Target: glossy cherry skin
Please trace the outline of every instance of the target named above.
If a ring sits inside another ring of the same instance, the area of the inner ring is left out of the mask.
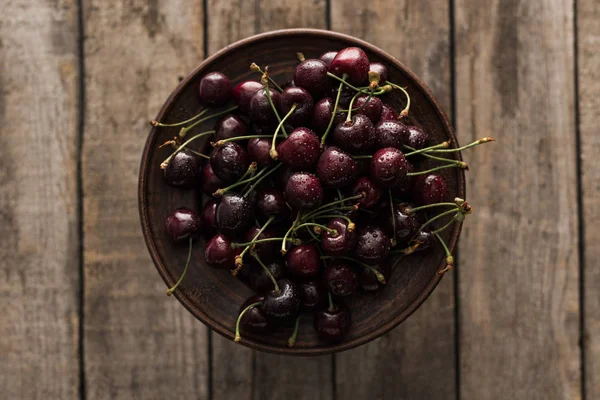
[[[379,281],[374,273],[370,269],[362,267],[359,272],[359,286],[363,291],[368,292],[375,292],[386,286],[383,284]],[[388,282],[391,274],[391,268],[389,263],[386,262],[381,264],[371,267],[375,269],[384,276],[386,282]]]
[[[309,92],[312,96],[319,97],[330,89],[330,78],[327,76],[328,68],[327,64],[323,61],[318,59],[307,59],[301,62],[295,69],[293,81],[296,86],[303,88]]]
[[[208,235],[212,235],[217,231],[216,222],[216,211],[219,201],[220,200],[215,199],[211,199],[205,203],[202,209],[201,218],[202,218],[203,234]]]
[[[274,188],[264,188],[256,191],[255,202],[255,206],[256,216],[259,222],[263,223],[271,217],[274,217],[276,223],[289,217],[290,213],[290,210],[285,201],[285,195],[281,190]]]
[[[377,148],[379,149],[389,147],[393,147],[399,149],[403,149],[403,145],[407,143],[409,132],[407,126],[403,123],[394,119],[393,121],[382,121],[377,124],[375,128],[375,132],[377,140]]]
[[[262,309],[262,305],[257,305],[247,310],[242,317],[240,321],[240,331],[247,333],[266,333],[271,331],[272,327],[271,323],[267,318]],[[241,306],[239,312],[240,313],[245,309],[252,304],[264,302],[264,296],[255,295],[248,298]]]
[[[406,199],[410,198],[413,189],[415,178],[414,176],[409,176],[407,175],[398,182],[395,187],[391,187],[392,195],[399,198],[406,198]],[[408,172],[413,172],[414,168],[409,162]]]
[[[312,126],[316,133],[322,136],[326,130],[329,124],[335,103],[335,100],[330,97],[325,97],[317,102],[314,106],[313,110],[312,121]],[[345,114],[341,113],[337,113],[332,126],[334,127],[345,120]]]
[[[326,223],[327,228],[337,230],[337,236],[327,231],[323,232],[321,236],[321,248],[324,254],[331,256],[344,256],[350,253],[356,245],[356,230],[348,231],[348,223],[345,219],[339,218],[333,218]]]
[[[277,292],[273,290],[266,292],[263,304],[263,310],[268,319],[269,319],[276,324],[286,324],[293,323],[299,311],[301,303],[300,295],[300,291],[292,281],[284,278],[277,281],[280,290]]]
[[[230,81],[225,75],[219,72],[210,72],[203,77],[200,81],[199,87],[200,103],[207,107],[220,107],[232,99],[232,89]]]
[[[312,117],[313,108],[314,102],[312,97],[308,91],[300,87],[288,87],[282,92],[280,101],[281,115],[282,117],[290,111],[294,104],[297,106],[286,120],[286,122],[295,127],[306,126]]]
[[[369,64],[369,71],[374,71],[378,73],[380,78],[380,86],[383,86],[388,79],[388,70],[386,66],[381,63],[377,62],[373,62]]]
[[[414,203],[418,205],[424,205],[433,204],[446,201],[447,193],[447,186],[445,181],[439,174],[425,174],[417,177],[413,186],[412,197]]]
[[[203,184],[202,188],[204,193],[210,196],[218,189],[226,186],[226,182],[222,180],[215,175],[210,162],[204,165],[201,172],[201,177]]]
[[[350,82],[357,85],[365,83],[368,79],[369,63],[368,57],[364,51],[357,47],[348,47],[338,52],[331,62],[328,71],[340,77],[347,73]]]
[[[216,224],[219,231],[224,234],[233,237],[243,233],[251,226],[253,219],[253,206],[250,200],[238,194],[225,194],[218,205],[216,212]]]
[[[235,86],[233,90],[233,95],[235,103],[237,104],[241,112],[248,113],[250,108],[250,103],[251,99],[257,91],[263,89],[263,85],[257,81],[244,81]]]
[[[396,233],[395,237],[398,245],[404,248],[409,242],[419,231],[421,224],[418,213],[411,213],[412,207],[409,203],[394,203],[394,209],[395,229]],[[381,225],[389,236],[393,238],[394,230],[391,207],[388,206],[386,210],[381,215]]]
[[[418,241],[419,245],[416,249],[416,251],[422,251],[427,250],[434,246],[437,242],[437,239],[435,235],[431,233],[431,231],[426,230],[424,231],[419,231],[411,244]]]
[[[215,142],[219,140],[229,139],[229,138],[248,135],[248,127],[242,119],[235,115],[231,114],[227,114],[220,119],[217,123],[215,127],[216,132],[213,141]]]
[[[304,311],[310,311],[314,310],[327,302],[327,293],[321,281],[317,279],[313,280],[304,281],[296,283],[300,291],[301,303],[301,309]]]
[[[213,171],[218,178],[225,181],[236,181],[246,172],[250,164],[250,159],[245,149],[235,142],[228,142],[223,145],[216,148],[211,156],[210,161]]]
[[[383,104],[381,113],[379,121],[393,121],[397,120],[397,115],[393,108],[387,105],[388,104]]]
[[[322,204],[323,196],[323,188],[318,178],[314,174],[303,172],[299,172],[291,175],[288,180],[286,185],[285,192],[286,201],[291,207],[297,210],[304,209],[314,209]]]
[[[347,263],[345,260],[333,260],[329,261],[323,273],[323,282],[328,291],[337,296],[347,296],[353,294],[358,284],[358,276],[354,268]]]
[[[379,121],[381,115],[383,102],[377,97],[372,97],[369,99],[367,95],[361,95],[356,98],[352,108],[357,110],[352,112],[357,114],[361,114],[367,116],[374,125]]]
[[[420,128],[412,125],[407,127],[408,133],[407,138],[404,144],[418,150],[426,147],[428,140],[428,135]]]
[[[320,153],[320,141],[313,131],[305,127],[301,127],[293,130],[286,139],[281,142],[277,147],[278,159],[289,167],[295,170],[312,170],[318,161]]]
[[[390,241],[389,236],[385,233],[381,227],[375,226],[365,226],[367,227],[357,229],[357,244],[354,251],[355,256],[358,260],[370,265],[374,265],[382,262],[386,258],[389,253],[390,245]]]
[[[286,253],[286,267],[290,274],[299,278],[311,278],[316,276],[320,273],[322,264],[318,250],[316,246],[312,244],[304,244],[294,247]]]
[[[268,242],[256,243],[254,249],[257,254],[264,263],[269,263],[275,259],[279,255],[281,243],[280,242],[274,241],[266,241]],[[269,238],[280,237],[279,230],[269,225],[258,237],[257,239],[265,239]],[[245,233],[241,239],[245,242],[252,242],[260,230],[260,227],[256,226],[251,226]]]
[[[406,180],[407,175],[411,168],[410,164],[406,159],[403,153],[399,149],[389,147],[378,150],[372,157],[370,165],[370,177],[376,184],[383,188],[390,188],[399,184],[404,180]]]
[[[319,157],[316,169],[316,173],[324,186],[332,188],[342,188],[352,183],[357,178],[358,172],[358,167],[356,162],[349,154],[334,146],[328,146]]]
[[[359,194],[363,194],[366,196],[364,198],[359,200],[358,205],[362,208],[374,208],[379,202],[382,196],[382,190],[368,177],[363,176],[356,181],[352,187],[352,195],[355,196]]]
[[[276,116],[268,100],[265,89],[261,89],[254,94],[250,101],[249,114],[253,121],[262,124],[271,124],[276,122],[277,120]],[[278,111],[281,112],[280,101],[281,103],[281,97],[280,93],[272,89],[269,89],[272,101]]]
[[[373,148],[376,140],[374,127],[370,119],[364,115],[360,114],[356,114],[351,116],[351,121],[341,123],[336,126],[332,133],[334,143],[342,149],[352,154],[368,154]]]
[[[314,316],[314,325],[319,338],[325,341],[333,343],[341,342],[347,336],[351,323],[351,314],[349,309],[343,304],[336,304],[333,309],[324,308],[316,312]]]
[[[259,293],[263,293],[274,289],[273,283],[270,277],[266,273],[263,267],[258,264],[253,264],[251,268],[248,284],[255,291]],[[275,260],[269,263],[265,263],[266,267],[277,281],[285,276],[285,270],[283,261],[279,260]]]
[[[168,184],[175,187],[188,188],[199,187],[202,181],[202,163],[199,156],[185,149],[174,155],[167,165],[164,171],[164,176],[167,183]]]
[[[217,268],[230,269],[234,267],[235,261],[236,251],[231,247],[232,243],[224,234],[217,234],[210,239],[206,245],[204,257],[207,264],[212,267]]]
[[[191,209],[182,207],[175,210],[167,216],[166,223],[166,229],[167,233],[174,242],[186,241],[190,239],[190,238],[195,239],[199,236],[202,225],[202,221],[201,216]]]
[[[247,150],[250,160],[256,162],[258,166],[263,167],[270,165],[275,161],[270,157],[271,140],[266,138],[253,138],[248,141]]]
[[[349,108],[349,104],[356,93],[353,89],[344,86],[341,91],[339,100],[338,109],[342,108],[346,109]],[[334,103],[337,97],[338,91],[340,86],[335,83],[332,89],[330,97],[334,99]]]
[[[324,62],[327,67],[329,68],[330,65],[333,59],[334,59],[338,52],[336,51],[330,51],[323,53],[319,58],[320,60]]]

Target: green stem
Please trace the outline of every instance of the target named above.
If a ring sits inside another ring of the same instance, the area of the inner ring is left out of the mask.
[[[352,155],[351,157],[356,160],[357,159],[370,159],[374,156],[370,155]]]
[[[450,141],[445,141],[445,142],[425,148],[407,153],[403,154],[407,157],[413,155],[419,154],[437,149],[443,148],[447,149],[450,145]]]
[[[273,136],[271,135],[246,135],[244,136],[238,136],[220,140],[216,142],[210,144],[214,147],[219,147],[228,142],[243,140],[257,138],[270,138]]]
[[[292,347],[295,345],[299,328],[300,315],[296,319],[295,326],[292,335],[289,337],[288,342],[288,347]]]
[[[313,219],[324,218],[331,218],[331,219],[335,218],[339,218],[345,220],[349,226],[352,224],[354,224],[352,220],[349,217],[342,215],[328,214],[330,215],[318,215],[313,217]]]
[[[193,244],[193,240],[194,239],[190,238],[189,243],[189,248],[187,260],[182,274],[178,281],[165,293],[169,296],[172,295],[172,294],[182,281],[187,271],[188,267],[190,263],[192,251]]]
[[[426,152],[421,154],[423,155],[423,156],[431,159],[456,165],[462,168],[466,168],[467,164],[465,162],[453,159],[446,158],[434,156]],[[404,147],[412,151],[416,151],[416,149],[406,145],[404,145]]]
[[[391,215],[393,232],[393,236],[391,240],[391,243],[392,247],[395,247],[397,243],[396,235],[396,222],[395,215],[394,206],[391,189],[388,189],[389,199],[391,211]]]
[[[240,329],[240,323],[243,316],[247,311],[257,306],[262,305],[262,303],[260,302],[256,302],[247,306],[239,315],[236,322],[235,338],[234,339],[235,342],[239,342],[241,340]]]
[[[446,202],[441,202],[439,203],[429,204],[417,207],[411,208],[408,212],[409,214],[426,209],[445,206],[451,207],[455,207],[457,212],[458,211],[458,207],[457,207],[456,203]]]
[[[326,139],[330,131],[334,121],[338,107],[342,89],[345,82],[348,77],[346,74],[344,74],[338,89],[334,106],[330,120],[325,132],[324,133],[321,140],[321,146],[322,148],[325,144]]]
[[[210,159],[210,156],[204,154],[197,151],[190,149],[186,149],[189,151],[201,157],[206,159]]]
[[[245,254],[250,248],[250,246],[259,242],[258,238],[270,224],[273,221],[274,217],[270,217],[260,229],[253,238],[251,242],[249,242],[253,244],[248,244],[241,253],[237,256],[236,257],[236,265],[239,265],[238,266],[243,264],[243,258]],[[233,249],[233,245],[232,243],[232,247]]]
[[[186,125],[186,124],[194,121],[203,116],[209,109],[207,108],[198,113],[198,114],[186,120],[179,122],[170,124],[166,124],[158,122],[159,121],[153,120],[149,123],[155,127],[176,127]]]
[[[283,92],[283,89],[268,75],[267,74],[267,78],[271,84],[273,84],[279,92]],[[266,74],[265,73],[257,64],[253,63],[251,66],[251,69],[256,70],[254,71],[258,72],[262,75]]]
[[[385,278],[380,272],[376,270],[371,266],[367,264],[361,262],[350,257],[338,256],[321,256],[320,258],[325,260],[328,259],[342,259],[344,260],[353,262],[364,267],[368,269],[375,274],[377,278],[382,284],[386,284]]]
[[[185,148],[188,144],[197,139],[201,137],[214,134],[216,132],[213,130],[209,131],[208,131],[200,133],[196,135],[189,139],[180,146],[166,159],[160,165],[161,169],[165,169],[172,157]]]
[[[254,253],[253,256],[259,264],[260,264],[264,271],[271,280],[274,286],[274,290],[276,293],[280,293],[280,288],[275,278],[272,274],[268,268],[262,261],[257,254]]]
[[[282,120],[279,114],[277,109],[272,100],[272,99],[268,82],[269,82],[268,79],[261,79],[261,84],[262,82],[265,92],[265,94],[272,109],[276,117],[280,124],[281,126],[282,124]],[[285,137],[287,137],[288,136],[284,126],[282,126],[282,130]],[[263,73],[263,77],[268,76],[266,73]]]
[[[347,123],[351,123],[351,118],[353,105],[356,99],[361,93],[356,93],[352,98],[350,102],[348,111],[347,112],[347,117],[345,122]]]
[[[291,115],[295,110],[297,106],[296,104],[293,104],[291,108],[287,114],[285,115],[283,119],[280,119],[280,121],[276,129],[274,134],[273,134],[271,146],[269,154],[270,154],[271,158],[277,160],[278,156],[278,154],[276,148],[276,140],[278,136],[279,129],[283,129],[284,133],[284,137],[288,138],[288,136],[283,128],[284,123],[286,119],[290,117]]]
[[[449,210],[441,213],[430,219],[429,219],[423,224],[421,226],[417,231],[418,232],[422,231],[425,227],[429,225],[436,220],[444,217],[445,216],[449,215],[454,213],[455,215],[458,211],[455,209],[451,210]]]
[[[258,178],[264,173],[265,169],[261,170],[256,174],[254,174],[256,170],[256,164],[254,161],[249,167],[242,177],[236,182],[224,188],[221,188],[215,191],[212,195],[215,197],[222,197],[226,193],[237,187],[253,181]],[[247,175],[251,175],[249,178],[245,179]]]
[[[281,255],[285,255],[287,251],[286,246],[286,241],[288,237],[294,230],[296,226],[299,222],[301,217],[301,212],[298,212],[296,218],[284,236],[284,239],[281,246]]]
[[[308,222],[310,223],[303,223],[295,227],[294,230],[296,230],[303,227],[308,227],[312,226],[320,228],[326,231],[335,237],[339,234],[338,233],[337,230],[328,228],[324,225],[316,223]]]
[[[252,191],[258,185],[265,179],[279,168],[282,164],[280,163],[274,166],[263,175],[259,177],[257,176],[255,177],[256,181],[246,190],[244,191],[243,196],[245,197],[249,195]],[[266,168],[264,168],[261,172],[266,170]]]
[[[179,133],[179,138],[184,138],[189,130],[190,130],[196,126],[210,119],[226,114],[235,110],[239,107],[238,106],[234,106],[219,112],[210,115],[198,120],[192,124],[188,126],[181,129]]]
[[[438,240],[442,245],[444,249],[446,257],[446,267],[438,272],[439,275],[442,275],[453,267],[454,263],[454,261],[453,257],[446,244],[439,234],[436,233],[435,235]]]
[[[449,222],[440,228],[437,229],[431,232],[433,234],[438,234],[442,232],[452,225],[453,225],[456,220],[455,218],[452,218]]]
[[[330,213],[334,211],[350,211],[354,209],[354,207],[350,206],[343,206],[345,207],[333,208],[328,208],[320,211],[316,213],[309,215],[310,219],[320,218],[322,214],[325,214]],[[342,217],[342,215],[330,215],[333,217]],[[305,218],[303,219],[307,219],[309,218]]]
[[[321,206],[315,210],[303,217],[303,219],[308,219],[314,215],[319,211],[321,211],[332,206],[343,203],[343,202],[352,200],[361,199],[365,196],[361,194],[358,195],[349,197],[334,201],[327,204]]]
[[[432,168],[428,170],[420,171],[412,173],[407,173],[407,176],[415,176],[427,174],[433,172],[444,169],[449,168],[456,168],[459,166],[452,164],[449,164],[445,165]]]
[[[407,100],[407,104],[404,109],[400,112],[398,119],[400,119],[403,117],[408,115],[410,107],[411,101],[410,97],[407,91],[402,87],[389,81],[386,81],[386,83],[394,88],[401,90],[405,95]]]
[[[495,139],[490,137],[485,137],[483,138],[478,140],[474,142],[459,148],[449,149],[437,149],[431,150],[431,152],[440,153],[448,153],[457,152],[482,144],[490,142],[495,141]]]
[[[347,77],[348,76],[340,78],[334,74],[329,72],[326,72],[328,76],[335,79],[339,81],[343,84],[356,91],[362,93],[368,94],[370,92],[366,89],[362,89],[354,86],[346,81]],[[341,90],[343,86],[344,85],[341,85],[339,90]]]
[[[248,242],[238,243],[232,243],[231,246],[232,248],[236,248],[250,246],[256,244],[267,242],[276,241],[286,241],[294,243],[298,243],[298,239],[288,238],[277,237],[275,238],[266,238],[252,241]]]
[[[328,292],[329,312],[334,312],[335,310],[335,308],[332,297],[331,292]]]

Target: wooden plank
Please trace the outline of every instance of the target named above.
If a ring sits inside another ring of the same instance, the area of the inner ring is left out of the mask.
[[[213,398],[256,399],[278,399],[283,397],[297,399],[330,399],[332,390],[331,370],[332,356],[307,358],[287,357],[255,352],[241,347],[218,335],[213,334],[213,348],[212,371]],[[238,0],[209,0],[208,33],[208,47],[211,54],[230,43],[256,33],[270,30],[295,27],[305,27],[326,28],[326,2],[322,0],[307,2],[293,2],[286,0],[249,2]]]
[[[29,1],[3,3],[0,19],[0,241],[0,299],[3,309],[0,314],[0,386],[3,398],[24,399],[77,398],[79,385],[79,326],[78,295],[80,279],[79,262],[79,235],[77,166],[78,158],[78,97],[79,79],[77,45],[78,38],[77,7],[73,2],[58,5],[50,1]]]
[[[368,399],[378,398],[385,399],[407,398],[446,399],[455,397],[454,291],[453,286],[454,275],[448,273],[431,296],[408,320],[380,339],[356,349],[336,355],[336,370],[337,392],[339,398]],[[430,87],[448,114],[451,110],[450,58],[449,43],[450,38],[448,2],[430,1],[408,1],[376,0],[368,2],[354,0],[350,2],[335,0],[332,4],[332,29],[344,32],[369,41],[395,56],[423,79]]]
[[[578,72],[579,120],[579,129],[581,144],[581,173],[583,200],[583,221],[584,234],[582,238],[585,248],[583,263],[584,299],[584,350],[586,398],[600,398],[600,340],[595,335],[600,329],[600,299],[597,295],[600,278],[600,249],[598,245],[600,238],[600,184],[600,162],[597,155],[600,151],[600,139],[598,135],[598,121],[600,121],[600,100],[598,96],[600,89],[600,55],[597,50],[600,39],[600,3],[592,0],[578,0],[577,6]]]
[[[141,235],[138,216],[137,189],[139,159],[149,128],[148,123],[177,84],[177,77],[189,73],[203,58],[203,16],[202,1],[167,0],[106,2],[99,0],[85,0],[84,4],[85,42],[86,108],[83,160],[85,259],[85,371],[88,398],[206,398],[208,394],[208,352],[207,329],[182,307],[176,299],[165,297],[165,286],[152,264]]]
[[[542,2],[519,0],[500,2],[495,1],[457,0],[456,5],[456,60],[457,130],[463,143],[482,136],[495,136],[500,141],[468,153],[467,157],[474,167],[469,173],[469,197],[476,211],[465,227],[460,250],[460,396],[464,399],[581,399],[578,284],[579,270],[577,220],[576,139],[575,133],[573,23],[572,3],[557,0]]]

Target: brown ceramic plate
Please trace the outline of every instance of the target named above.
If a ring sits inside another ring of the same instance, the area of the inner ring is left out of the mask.
[[[264,33],[237,42],[223,49],[200,64],[173,92],[163,105],[155,120],[165,122],[177,122],[196,114],[200,109],[197,90],[200,78],[209,71],[221,71],[235,83],[248,79],[259,79],[258,74],[249,71],[249,64],[269,65],[272,77],[282,83],[290,79],[297,64],[296,52],[303,52],[307,58],[315,58],[324,52],[357,45],[366,51],[371,61],[385,62],[389,69],[389,80],[407,87],[412,99],[409,122],[420,126],[429,133],[432,144],[450,139],[454,146],[458,146],[449,121],[429,90],[418,77],[392,56],[369,43],[350,36],[329,31],[309,29],[290,29]],[[271,335],[245,335],[240,344],[256,349],[275,353],[299,355],[316,355],[342,351],[368,342],[387,332],[404,320],[419,307],[440,281],[437,271],[444,267],[444,254],[440,245],[430,252],[412,255],[398,262],[388,285],[377,294],[357,294],[347,301],[352,311],[352,327],[344,342],[334,345],[326,344],[319,341],[313,328],[312,316],[303,316],[296,345],[293,349],[286,346],[290,330],[282,329]],[[139,206],[143,232],[149,251],[158,271],[169,288],[180,277],[187,257],[187,246],[174,245],[165,234],[165,218],[173,209],[184,206],[200,211],[203,198],[200,193],[175,189],[166,184],[159,166],[171,150],[167,148],[159,149],[159,145],[177,134],[179,128],[154,128],[150,131],[142,156],[139,183]],[[175,294],[178,300],[196,317],[221,335],[233,340],[236,317],[241,303],[252,294],[251,290],[227,271],[214,269],[204,264],[204,241],[194,245],[192,263],[182,284]],[[449,186],[448,200],[465,195],[465,181],[463,172],[453,169],[446,169],[441,172]],[[451,250],[455,248],[461,229],[458,225],[443,234]],[[387,95],[386,101],[399,109],[403,99],[401,94],[397,91]],[[215,121],[211,121],[196,132],[212,129]],[[196,148],[201,149],[206,143],[196,143]]]

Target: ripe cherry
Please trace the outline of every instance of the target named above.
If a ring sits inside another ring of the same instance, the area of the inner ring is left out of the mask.
[[[371,269],[367,268],[361,268],[359,272],[359,285],[362,290],[366,292],[375,292],[379,290],[385,286],[377,277]],[[391,268],[389,263],[383,263],[381,264],[370,267],[378,271],[384,277],[386,282],[388,281],[391,274]]]
[[[250,270],[250,274],[248,282],[251,288],[258,293],[263,293],[274,289],[273,281],[267,274],[262,266],[260,265],[253,264]],[[273,262],[265,264],[265,265],[275,280],[279,280],[285,276],[285,270],[283,260],[274,260]]]
[[[210,266],[216,268],[230,269],[230,268],[234,267],[236,252],[232,247],[231,241],[223,234],[217,234],[210,239],[206,245],[204,254],[206,263]]]
[[[420,128],[412,125],[407,127],[408,133],[407,139],[405,140],[405,144],[417,150],[425,148],[427,144],[428,140],[428,135]]]
[[[210,162],[205,164],[201,172],[201,179],[203,183],[203,192],[211,197],[214,192],[220,188],[225,186],[226,182],[222,180],[215,175]]]
[[[418,214],[411,211],[413,207],[408,203],[394,203],[394,214],[393,216],[394,220],[392,220],[392,214],[391,207],[388,206],[381,216],[381,225],[388,235],[395,238],[399,246],[406,246],[413,237],[417,234],[422,223],[419,218]],[[395,229],[395,236],[394,233],[394,227]]]
[[[323,281],[326,288],[333,294],[340,296],[347,296],[352,294],[355,290],[358,284],[358,276],[354,268],[349,265],[346,261],[334,259],[335,260],[330,261],[326,267],[323,274]]]
[[[370,119],[373,124],[376,124],[379,120],[381,115],[383,102],[377,97],[372,97],[370,98],[366,95],[359,95],[356,99],[353,105],[353,110],[356,109],[355,113],[365,115]]]
[[[379,150],[372,156],[370,167],[370,176],[376,184],[384,188],[390,188],[395,186],[406,180],[407,176],[411,167],[409,163],[402,152],[395,148],[388,147]]]
[[[415,204],[422,205],[434,204],[445,201],[447,194],[447,186],[445,181],[439,174],[427,174],[416,177],[412,193],[412,198]]]
[[[358,85],[365,83],[368,79],[369,63],[368,57],[364,51],[357,47],[348,47],[338,52],[331,62],[329,69],[330,72],[340,77],[344,74],[347,74],[351,83]]]
[[[407,144],[407,140],[409,134],[407,126],[403,123],[399,121],[394,120],[392,121],[382,121],[377,124],[375,128],[375,132],[377,140],[377,148],[379,149],[389,147],[393,147],[398,149],[402,149],[404,144]]]
[[[268,319],[277,324],[288,324],[293,322],[299,311],[301,301],[300,298],[300,292],[296,285],[291,280],[283,278],[277,281],[277,288],[266,293],[263,303],[263,310]]]
[[[196,212],[188,208],[183,207],[175,210],[167,216],[166,223],[166,231],[174,242],[185,241],[191,238],[196,239],[200,234],[200,229],[202,225],[202,219]]]
[[[381,198],[382,194],[382,190],[368,177],[363,176],[356,181],[352,187],[352,194],[355,195],[364,194],[365,196],[359,200],[358,204],[360,208],[374,208],[379,202]]]
[[[250,160],[248,154],[245,149],[235,142],[227,142],[224,145],[217,147],[211,156],[210,161],[213,171],[218,178],[225,181],[236,181],[246,172],[250,164]]]
[[[390,247],[390,240],[388,236],[381,227],[375,226],[365,226],[367,227],[357,229],[357,244],[354,253],[356,258],[360,261],[370,265],[374,265],[382,262],[388,255]]]
[[[356,114],[351,117],[351,121],[346,121],[337,125],[333,132],[333,140],[340,148],[353,154],[368,154],[372,149],[376,140],[374,127],[370,119],[364,115],[360,114]]]
[[[313,280],[304,281],[297,283],[298,288],[300,292],[301,304],[301,309],[305,311],[311,311],[325,304],[327,300],[327,293],[321,281],[317,279]]]
[[[240,314],[251,305],[257,303],[262,303],[252,307],[245,311],[240,321],[240,327],[242,332],[249,333],[266,333],[271,331],[272,326],[262,309],[262,304],[264,300],[264,296],[254,295],[247,299],[240,308],[239,312]]]
[[[252,120],[257,123],[265,125],[266,124],[272,124],[278,121],[267,96],[265,89],[261,89],[254,94],[250,101],[249,114]],[[272,89],[269,89],[272,101],[278,111],[281,110],[280,104],[281,100],[281,95],[276,91]]]
[[[300,278],[309,278],[317,276],[320,273],[322,264],[318,250],[316,246],[312,244],[303,244],[294,247],[286,253],[286,266],[288,271],[294,276]]]
[[[348,333],[351,323],[351,313],[347,306],[339,303],[328,308],[324,308],[316,312],[314,318],[314,324],[319,338],[325,341],[334,343],[342,341]]]
[[[255,199],[255,205],[256,215],[259,221],[263,223],[271,217],[275,217],[277,222],[282,220],[288,218],[290,214],[290,210],[285,201],[285,195],[281,190],[273,188],[264,188],[257,191]]]
[[[258,166],[263,167],[271,165],[274,161],[270,155],[271,140],[266,138],[253,138],[248,141],[247,150],[250,160],[256,162]]]
[[[176,153],[169,162],[164,170],[165,179],[168,184],[175,187],[188,188],[199,187],[202,181],[202,164],[199,156],[185,149]]]
[[[257,91],[263,89],[263,85],[257,81],[244,81],[234,87],[233,92],[234,101],[238,105],[240,112],[248,113],[250,108],[250,103],[251,99]]]
[[[351,184],[356,178],[358,174],[358,167],[356,162],[349,154],[334,146],[328,146],[323,152],[319,158],[316,169],[316,173],[324,186],[334,188],[340,188]]]
[[[268,263],[276,259],[279,253],[280,244],[276,241],[265,241],[267,242],[256,243],[254,246],[254,250],[263,262]],[[243,237],[243,242],[253,242],[251,241],[256,240],[279,237],[279,230],[271,226],[266,227],[260,235],[258,235],[262,227],[252,226],[246,232]]]
[[[382,110],[379,121],[393,121],[397,120],[397,115],[393,108],[387,105],[388,104],[383,104],[382,106]]]
[[[419,246],[416,249],[416,251],[423,251],[428,249],[432,247],[437,243],[437,239],[434,234],[433,234],[428,230],[423,230],[418,233],[414,238],[413,242],[418,242]]]
[[[325,97],[317,102],[314,106],[313,110],[312,121],[312,126],[317,134],[322,135],[326,130],[330,122],[331,117],[335,103],[335,100],[330,97]],[[336,113],[336,116],[334,120],[334,126],[341,123],[345,120],[345,114],[341,113]]]
[[[202,218],[203,234],[207,235],[211,235],[215,233],[217,229],[216,224],[216,209],[220,200],[215,199],[211,199],[205,203],[202,209],[201,218]]]
[[[296,86],[306,89],[312,96],[319,97],[330,89],[330,79],[327,75],[328,67],[324,61],[316,59],[308,59],[301,62],[295,69],[293,81]]]
[[[312,170],[318,161],[320,153],[320,141],[314,132],[307,128],[301,127],[293,130],[287,138],[277,146],[278,159],[291,168],[295,170]]]
[[[380,85],[382,86],[388,79],[388,71],[387,67],[383,64],[378,62],[373,62],[369,64],[369,71],[373,71],[378,73],[380,78]]]
[[[281,114],[288,114],[292,108],[296,104],[296,108],[292,112],[286,121],[286,122],[295,127],[307,125],[311,120],[312,116],[314,102],[312,97],[308,91],[300,87],[287,87],[281,95],[280,104]]]
[[[319,58],[320,60],[324,62],[327,67],[329,68],[330,65],[333,59],[334,59],[338,52],[336,51],[330,51],[323,53]]]
[[[232,90],[230,81],[225,75],[219,72],[211,72],[207,74],[200,80],[199,89],[200,100],[201,104],[207,107],[220,107],[232,99]]]
[[[251,201],[245,197],[237,194],[225,194],[219,204],[216,211],[216,224],[219,231],[224,234],[234,237],[246,231],[252,223],[253,219],[253,207]]]
[[[321,242],[320,242],[323,253],[330,256],[343,256],[348,254],[353,250],[356,245],[356,233],[354,223],[349,229],[349,223],[347,220],[340,218],[332,218],[326,225],[327,229],[335,230],[337,234],[333,235],[330,231],[325,231],[321,236]]]
[[[285,190],[285,196],[288,204],[293,208],[297,210],[302,209],[312,209],[321,205],[323,198],[323,188],[318,178],[314,174],[303,172],[299,172],[291,175],[287,182]]]
[[[213,141],[217,141],[231,138],[233,137],[244,136],[248,134],[248,128],[246,124],[242,119],[235,115],[231,114],[227,114],[220,119],[217,123],[215,127],[216,132]]]

